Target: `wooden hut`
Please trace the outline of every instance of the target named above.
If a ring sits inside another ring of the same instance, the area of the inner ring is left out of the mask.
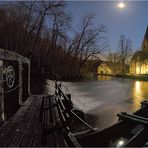
[[[18,54],[11,51],[0,49],[0,120],[6,120],[10,118],[18,109],[28,97],[30,94],[30,60]]]

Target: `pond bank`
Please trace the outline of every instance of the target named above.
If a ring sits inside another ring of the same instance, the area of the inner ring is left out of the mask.
[[[137,80],[144,81],[148,81],[148,74],[142,75],[118,75],[120,74],[116,75],[109,75],[111,74],[106,75],[100,74],[96,75],[95,73],[94,77],[101,76],[108,76],[120,78],[129,79]]]
[[[120,75],[116,75],[116,77],[124,78],[137,80],[144,81],[148,81],[148,75],[122,75],[124,76]]]

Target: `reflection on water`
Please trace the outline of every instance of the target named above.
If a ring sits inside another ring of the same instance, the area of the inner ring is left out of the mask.
[[[102,81],[107,80],[111,80],[113,78],[110,76],[102,75],[98,75],[97,78],[99,80],[104,80]]]
[[[136,81],[134,80],[135,81],[131,80],[125,80],[124,82],[128,83],[132,83],[131,88],[129,88],[132,93],[131,100],[132,98],[133,105],[133,109],[134,111],[140,108],[140,104],[141,106],[140,102],[144,100],[148,100],[148,92],[147,90],[148,86],[148,82],[141,81],[137,80]],[[110,76],[100,75],[98,75],[97,78],[97,80],[102,81],[107,81],[116,80],[119,78],[115,78],[114,76],[114,78]]]
[[[131,80],[129,79],[125,79],[107,76],[99,76],[95,79],[97,80],[82,82],[65,82],[64,85],[68,88],[70,93],[72,93],[72,100],[76,106],[77,106],[85,112],[88,116],[87,120],[91,125],[100,129],[102,129],[109,126],[118,121],[118,118],[116,117],[117,113],[121,112],[125,112],[132,113],[139,109],[140,107],[140,102],[144,100],[148,100],[148,92],[147,90],[148,86],[148,82]]]
[[[133,86],[132,89],[132,94],[133,104],[135,109],[139,109],[140,107],[140,102],[144,100],[147,100],[148,98],[148,91],[147,90],[148,86],[148,82],[140,81],[135,81]]]
[[[142,96],[141,83],[140,81],[135,81],[133,87],[133,91],[132,92],[133,98],[132,96],[133,100],[134,108],[138,109],[140,107],[140,103],[138,102],[141,102],[143,100]]]
[[[140,81],[136,81],[135,83],[135,87],[136,91],[140,92],[141,81],[140,83]]]

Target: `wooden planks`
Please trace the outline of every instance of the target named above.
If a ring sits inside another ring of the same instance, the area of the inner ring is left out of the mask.
[[[31,111],[26,120],[27,120],[27,125],[26,123],[24,134],[22,140],[21,138],[21,142],[19,146],[24,147],[28,146],[31,147],[34,140],[34,137],[36,129],[37,123],[38,123],[39,113],[40,110],[42,97],[38,96],[36,98],[35,96],[33,103],[31,107]]]
[[[58,108],[58,102],[57,102],[55,97],[53,97],[51,98],[52,102],[52,107],[53,105],[52,109],[53,107],[54,118],[56,126],[56,128],[59,130],[55,130],[54,134],[55,136],[55,146],[58,147],[63,147],[68,146],[66,141],[65,141],[63,133],[59,132],[62,131],[62,124],[60,118],[60,116]]]
[[[57,147],[63,147],[67,146],[67,145],[64,138],[62,131],[62,128],[58,110],[57,103],[54,96],[49,96],[51,97],[48,97],[44,99],[45,103],[44,102],[43,117],[43,121],[45,125],[44,126],[43,139],[44,137],[44,146]]]
[[[43,97],[43,95],[36,95],[28,98],[24,104],[13,117],[0,128],[0,147],[44,147],[42,146],[51,147],[58,147],[63,146],[63,147],[67,146],[66,142],[64,138],[58,108],[57,103],[54,96],[51,96]]]
[[[1,148],[3,146],[8,146],[9,144],[15,136],[17,134],[22,130],[22,124],[24,121],[24,120],[27,116],[30,110],[30,107],[32,103],[32,99],[34,98],[30,97],[27,101],[25,105],[24,103],[24,107],[23,105],[21,109],[20,107],[20,109],[8,122],[1,127],[0,132],[0,144]]]
[[[55,145],[54,140],[54,136],[52,132],[52,130],[54,126],[52,122],[53,118],[52,120],[53,117],[51,116],[53,116],[51,103],[50,100],[51,102],[50,98],[52,97],[45,97],[44,100],[43,114],[43,118],[42,122],[43,126],[43,133],[42,140],[43,146],[44,146],[48,147],[46,146],[54,147]]]

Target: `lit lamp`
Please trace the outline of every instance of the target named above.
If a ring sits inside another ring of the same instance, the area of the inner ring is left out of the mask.
[[[125,138],[121,138],[117,141],[116,146],[117,147],[121,147],[125,144],[126,140]]]

